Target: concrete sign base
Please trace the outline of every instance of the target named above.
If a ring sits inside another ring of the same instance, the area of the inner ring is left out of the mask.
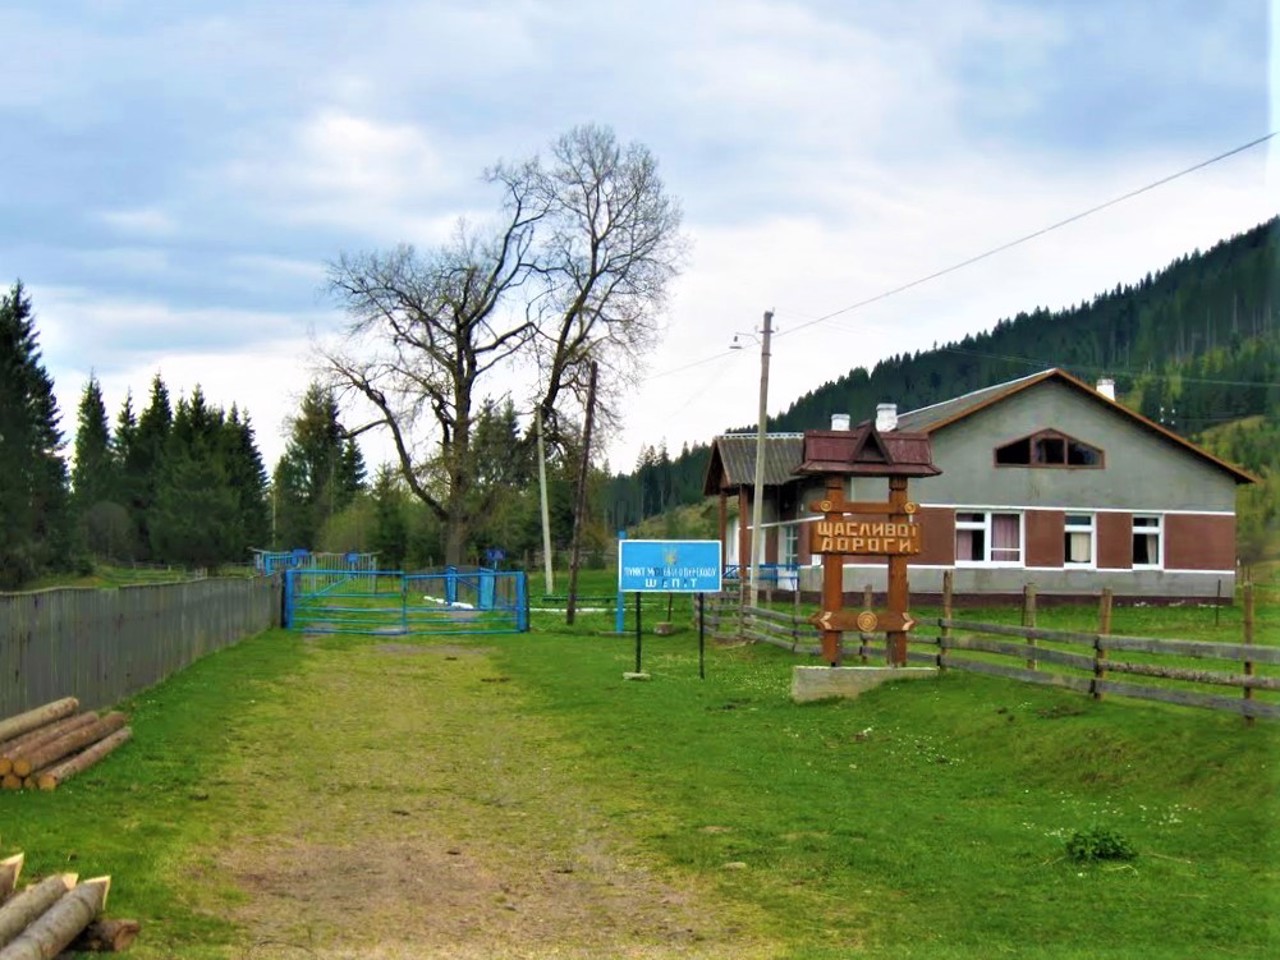
[[[936,677],[939,671],[934,667],[900,667],[878,666],[839,667],[821,666],[798,666],[793,669],[791,697],[797,703],[833,698],[853,699],[868,690],[890,681],[922,679]]]

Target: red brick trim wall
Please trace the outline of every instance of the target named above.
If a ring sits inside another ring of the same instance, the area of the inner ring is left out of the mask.
[[[1025,513],[1026,547],[1026,566],[1060,568],[1064,566],[1065,558],[1064,531],[1065,513],[1060,510],[1032,510]]]
[[[940,507],[921,507],[916,516],[916,522],[921,524],[922,551],[911,559],[910,563],[935,566],[953,566],[955,562],[955,509]]]
[[[1235,565],[1235,516],[1191,515],[1176,514],[1164,516],[1164,568],[1171,570],[1233,570]]]
[[[1098,569],[1132,569],[1132,516],[1127,513],[1117,513],[1107,512],[1095,514],[1097,549],[1096,565]]]

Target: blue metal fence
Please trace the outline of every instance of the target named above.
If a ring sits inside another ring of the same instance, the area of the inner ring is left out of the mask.
[[[353,633],[387,635],[424,634],[465,634],[525,632],[529,629],[527,580],[524,572],[503,572],[480,568],[465,570],[450,567],[440,572],[411,574],[398,571],[365,571],[294,569],[285,572],[284,626],[312,633]]]
[[[760,563],[759,568],[759,577],[761,584],[785,590],[795,590],[798,583],[798,568],[797,564],[773,563]],[[750,577],[750,563],[746,564],[728,564],[724,566],[723,579],[735,581]]]

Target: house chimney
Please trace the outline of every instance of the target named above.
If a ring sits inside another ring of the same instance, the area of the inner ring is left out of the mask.
[[[851,418],[849,414],[833,413],[831,416],[831,430],[836,431],[848,431],[850,428]]]
[[[875,427],[878,432],[888,432],[896,429],[898,424],[897,407],[896,403],[882,403],[877,405]]]
[[[1116,400],[1115,389],[1115,381],[1111,378],[1102,378],[1097,381],[1096,388],[1097,392],[1113,402]]]

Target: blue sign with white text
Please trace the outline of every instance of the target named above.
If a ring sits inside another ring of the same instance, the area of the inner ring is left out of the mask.
[[[721,543],[713,540],[619,540],[619,577],[618,588],[620,592],[719,592],[721,588]]]

